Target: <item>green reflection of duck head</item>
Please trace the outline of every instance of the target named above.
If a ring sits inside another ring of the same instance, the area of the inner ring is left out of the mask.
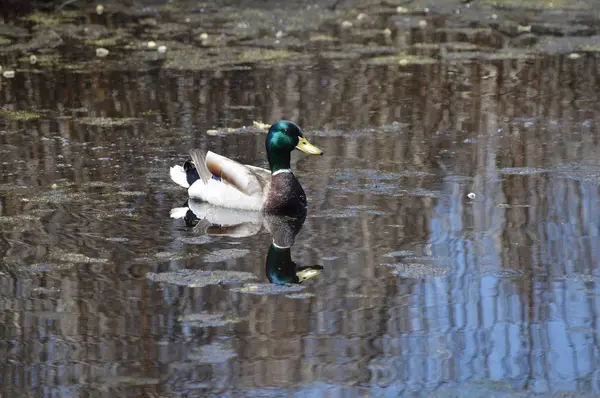
[[[303,226],[306,216],[306,211],[295,217],[272,215],[258,212],[223,208],[190,199],[182,207],[171,209],[171,218],[183,218],[186,225],[201,231],[207,235],[216,236],[226,236],[240,238],[258,234],[264,225],[273,238],[268,251],[265,264],[267,277],[269,282],[280,285],[284,284],[299,283],[319,275],[323,269],[321,265],[299,266],[291,260],[291,248],[294,244],[295,238]]]
[[[272,243],[268,251],[265,264],[266,268],[266,274],[269,282],[281,285],[285,284],[298,283],[316,276],[320,274],[324,267],[317,265],[299,267],[291,258],[291,248],[294,243],[295,238],[302,227],[306,217],[306,213],[302,213],[299,217],[295,218],[278,216],[265,215],[265,223],[273,239]]]

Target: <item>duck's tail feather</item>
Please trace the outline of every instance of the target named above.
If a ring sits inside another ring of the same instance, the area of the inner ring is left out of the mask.
[[[170,176],[173,181],[179,185],[185,188],[189,188],[190,184],[188,183],[187,174],[184,168],[180,165],[175,165],[177,166],[172,166],[170,169]]]
[[[195,168],[200,179],[202,179],[205,184],[212,178],[212,174],[207,167],[205,157],[200,149],[191,149],[189,153],[195,166]]]

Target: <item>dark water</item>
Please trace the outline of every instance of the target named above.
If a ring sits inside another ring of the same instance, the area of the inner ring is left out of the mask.
[[[600,243],[600,114],[599,59],[594,52],[545,52],[530,56],[436,55],[433,62],[372,61],[361,56],[346,57],[311,48],[307,57],[284,63],[263,63],[207,70],[149,67],[144,70],[25,68],[1,82],[0,95],[6,111],[0,127],[0,387],[1,397],[234,396],[512,396],[560,393],[583,396],[600,394]],[[297,266],[323,266],[322,272],[298,285],[269,284],[268,258],[272,238],[264,225],[247,237],[213,236],[169,216],[172,208],[184,206],[187,193],[169,180],[167,168],[186,159],[188,148],[201,147],[253,165],[265,166],[264,133],[252,128],[207,135],[207,129],[248,126],[254,121],[269,123],[282,118],[296,120],[325,157],[294,154],[293,166],[309,197],[309,213],[289,253]],[[502,36],[454,28],[439,21],[426,35],[416,27],[405,37],[394,31],[394,47],[404,38],[420,57],[429,51],[415,44],[448,42],[502,47]],[[29,110],[35,115],[17,115],[11,110]],[[335,30],[342,43],[353,42]]]

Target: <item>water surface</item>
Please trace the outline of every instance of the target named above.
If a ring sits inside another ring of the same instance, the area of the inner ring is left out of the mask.
[[[0,396],[387,396],[433,394],[440,396],[520,396],[555,393],[600,395],[599,331],[600,175],[598,55],[582,44],[547,40],[542,22],[531,19],[537,39],[522,45],[482,22],[473,28],[471,13],[454,22],[421,12],[400,17],[394,5],[379,9],[335,11],[310,34],[282,33],[260,43],[262,29],[242,34],[224,18],[207,31],[227,30],[238,55],[251,48],[292,49],[300,54],[273,61],[263,53],[212,67],[167,51],[163,64],[139,52],[127,53],[125,41],[116,41],[113,59],[94,59],[93,44],[84,49],[68,42],[52,50],[73,62],[94,61],[83,69],[31,64],[16,59],[32,50],[10,48],[2,52],[3,64],[18,66],[15,78],[1,78],[3,119],[0,123],[0,340]],[[281,118],[295,120],[325,155],[317,158],[295,153],[292,165],[309,198],[309,213],[289,252],[297,266],[321,266],[321,273],[299,284],[269,284],[267,261],[273,237],[262,224],[243,236],[219,236],[170,217],[171,209],[184,206],[187,193],[168,179],[168,167],[186,160],[188,148],[201,147],[253,165],[266,166],[265,133],[252,122],[270,123]],[[88,9],[89,20],[72,20],[74,26],[114,29],[149,17],[118,13],[100,18]],[[197,27],[181,28],[186,34],[169,39],[202,49],[202,43],[185,41],[188,34],[201,34]],[[147,30],[124,30],[141,45],[151,37]],[[341,27],[342,20],[365,21],[361,32]],[[185,26],[185,15],[169,17]],[[25,34],[36,29],[21,21]],[[499,10],[478,11],[487,18]],[[146,67],[134,68],[126,62],[139,62]],[[559,29],[551,14],[543,15]]]

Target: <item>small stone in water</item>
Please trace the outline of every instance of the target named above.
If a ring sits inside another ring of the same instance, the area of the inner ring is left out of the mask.
[[[467,197],[472,200],[476,198],[476,194],[472,192],[471,192],[469,193],[468,193]]]
[[[108,50],[104,48],[97,48],[96,51],[96,55],[99,57],[105,57],[109,54],[109,50]]]
[[[341,27],[345,29],[351,28],[353,26],[352,22],[348,21],[344,21],[341,23]]]
[[[3,72],[3,77],[8,78],[13,78],[15,75],[15,71],[9,70],[7,70]]]
[[[30,54],[29,60],[31,64],[36,64],[38,60],[37,56],[33,54],[31,56]]]
[[[157,45],[156,42],[152,41],[148,41],[147,44],[147,48],[152,49],[156,48]]]
[[[167,47],[163,45],[162,45],[158,47],[157,51],[162,54],[166,53],[167,49]]]
[[[102,4],[98,4],[96,7],[96,12],[98,15],[102,15],[104,11],[104,6]]]

